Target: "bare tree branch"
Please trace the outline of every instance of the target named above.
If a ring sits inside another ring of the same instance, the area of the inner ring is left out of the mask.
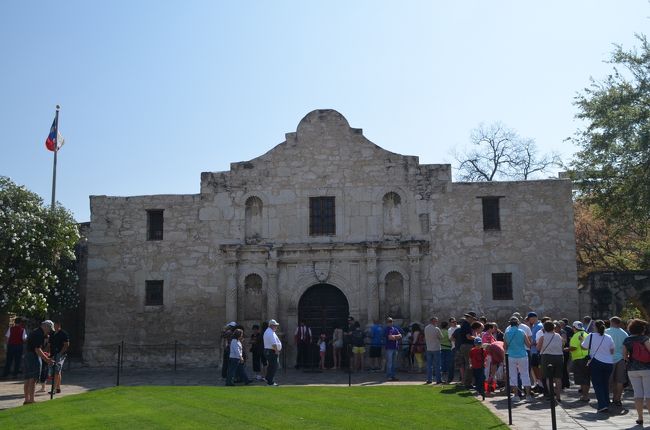
[[[546,172],[552,167],[560,165],[560,158],[556,153],[546,154],[540,157],[533,139],[526,139],[521,137],[513,130],[500,123],[496,122],[489,125],[481,124],[470,133],[470,146],[463,151],[454,155],[457,162],[457,169],[460,180],[472,182],[513,179],[518,180],[529,180],[533,175]]]

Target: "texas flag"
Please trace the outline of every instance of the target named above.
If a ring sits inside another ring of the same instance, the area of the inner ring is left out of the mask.
[[[47,149],[51,151],[59,150],[63,146],[64,142],[64,138],[62,136],[58,131],[58,122],[56,116],[51,127],[50,132],[46,140],[45,144]]]

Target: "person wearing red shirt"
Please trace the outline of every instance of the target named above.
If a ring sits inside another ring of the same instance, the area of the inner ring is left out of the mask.
[[[16,318],[13,326],[7,329],[7,331],[5,335],[7,344],[5,365],[4,370],[3,377],[8,377],[13,362],[13,378],[17,377],[21,364],[23,352],[23,345],[27,338],[27,333],[25,329],[25,325],[21,318]]]
[[[482,342],[479,336],[474,339],[474,347],[469,351],[470,364],[475,381],[475,388],[478,393],[481,394],[483,400],[485,400],[485,395],[484,384],[485,378],[484,369],[484,365],[486,354],[482,347]]]

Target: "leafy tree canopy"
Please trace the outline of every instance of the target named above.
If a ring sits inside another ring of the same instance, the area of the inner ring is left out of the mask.
[[[16,184],[6,177],[0,176],[0,311],[15,313],[28,316],[40,316],[76,307],[79,299],[75,289],[78,282],[76,270],[74,249],[79,240],[79,234],[77,225],[70,212],[58,205],[52,210],[46,206],[38,195]]]
[[[647,225],[650,220],[650,46],[645,36],[637,35],[641,45],[640,50],[625,51],[618,45],[608,61],[620,67],[614,67],[613,73],[600,82],[592,79],[591,85],[576,97],[575,103],[579,110],[577,118],[586,121],[586,127],[578,131],[573,139],[581,148],[572,164],[574,178],[581,192],[581,197],[599,205],[605,212],[605,216],[621,220],[627,219]]]

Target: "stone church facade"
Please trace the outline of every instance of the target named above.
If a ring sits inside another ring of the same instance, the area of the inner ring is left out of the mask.
[[[523,312],[533,309],[556,316],[578,317],[571,182],[562,180],[468,183],[453,182],[449,164],[420,164],[417,157],[391,153],[370,142],[337,111],[318,109],[305,116],[285,141],[258,158],[232,164],[228,172],[202,172],[200,194],[120,197],[91,196],[91,220],[88,241],[85,359],[94,364],[112,364],[116,352],[106,346],[122,342],[143,346],[155,363],[156,352],[145,347],[175,340],[187,346],[186,361],[207,364],[218,362],[211,347],[218,344],[221,326],[233,320],[247,326],[274,317],[289,340],[300,318],[317,330],[329,332],[350,314],[365,325],[390,314],[402,324],[426,321],[430,315],[461,317],[468,309],[502,320],[516,310]]]

